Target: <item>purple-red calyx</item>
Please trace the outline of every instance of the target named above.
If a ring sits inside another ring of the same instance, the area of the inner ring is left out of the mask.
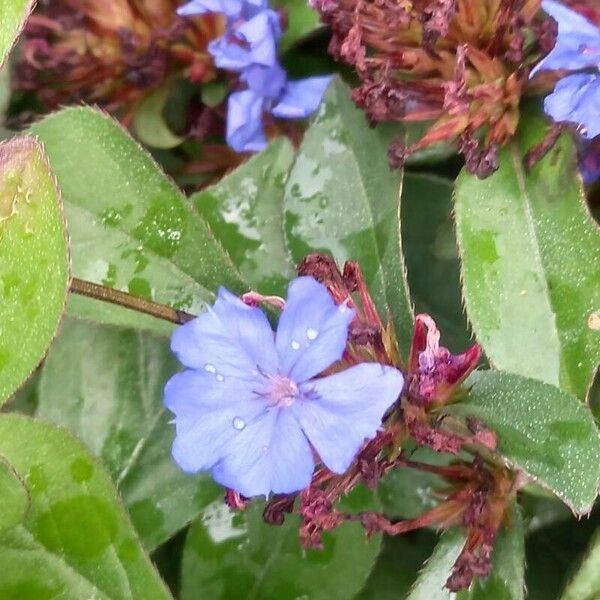
[[[467,169],[481,177],[491,174],[498,167],[497,150],[514,135],[519,119],[519,101],[530,85],[529,74],[537,61],[553,47],[556,34],[555,23],[540,11],[540,0],[390,0],[312,0],[313,5],[334,31],[329,50],[334,57],[354,66],[361,83],[353,92],[354,101],[364,110],[371,121],[434,122],[421,139],[406,146],[401,139],[392,144],[389,155],[391,166],[400,166],[413,153],[438,142],[453,141],[465,159]]]

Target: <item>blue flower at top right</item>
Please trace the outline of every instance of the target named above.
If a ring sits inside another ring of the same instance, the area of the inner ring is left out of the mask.
[[[542,70],[585,71],[568,74],[559,80],[553,92],[544,99],[544,110],[554,121],[574,123],[582,137],[588,140],[600,135],[600,119],[598,119],[598,108],[600,104],[600,28],[575,11],[554,0],[543,0],[542,5],[543,10],[555,19],[558,25],[558,33],[555,47],[538,65],[532,74]]]

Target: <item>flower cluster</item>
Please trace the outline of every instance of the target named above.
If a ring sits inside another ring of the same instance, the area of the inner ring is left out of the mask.
[[[140,102],[174,75],[181,75],[196,83],[210,81],[215,75],[212,58],[207,49],[208,43],[222,32],[222,25],[212,16],[187,20],[177,17],[175,12],[178,0],[159,0],[145,3],[134,0],[108,0],[101,2],[86,0],[47,0],[38,3],[38,9],[27,21],[21,61],[16,66],[15,87],[21,91],[34,91],[46,110],[51,110],[65,103],[82,100],[97,104],[121,117],[126,122],[130,120]]]
[[[193,0],[178,10],[180,15],[222,14],[226,22],[224,34],[208,46],[216,66],[239,74],[239,82],[244,88],[231,94],[228,103],[227,128],[227,142],[235,151],[258,151],[266,147],[265,120],[274,117],[284,119],[294,119],[306,117],[315,111],[331,78],[327,76],[318,76],[290,82],[277,57],[277,48],[282,32],[278,14],[268,7],[266,0]]]
[[[519,119],[519,101],[529,85],[529,73],[541,56],[553,47],[555,33],[553,21],[540,14],[540,0],[513,1],[509,0],[409,0],[400,2],[387,0],[313,0],[313,4],[320,12],[324,22],[331,24],[333,32],[330,50],[333,56],[353,65],[362,83],[353,93],[354,100],[367,114],[371,121],[434,122],[422,139],[406,147],[401,141],[390,147],[390,163],[397,167],[412,153],[441,141],[454,141],[465,158],[468,170],[484,177],[497,168],[497,149],[514,135]]]
[[[591,183],[600,176],[600,169],[597,148],[598,144],[592,140],[600,135],[600,122],[597,117],[597,108],[600,101],[600,28],[581,14],[554,0],[543,0],[542,8],[557,21],[558,33],[555,47],[536,67],[535,72],[544,71],[557,71],[565,74],[558,82],[553,92],[544,99],[544,111],[556,122],[572,123],[581,137],[582,171],[586,183]],[[589,9],[584,12],[591,18],[595,17],[600,20],[600,11]]]
[[[281,524],[290,511],[300,515],[300,538],[305,547],[322,547],[322,534],[349,520],[359,522],[369,536],[381,530],[393,536],[421,527],[436,525],[440,527],[463,526],[467,531],[467,541],[446,586],[455,591],[469,585],[473,577],[489,575],[494,540],[521,482],[497,461],[484,462],[477,454],[472,461],[458,460],[446,467],[414,462],[404,447],[424,446],[457,456],[461,450],[495,452],[496,435],[474,419],[448,424],[439,409],[458,398],[461,383],[477,365],[481,351],[477,344],[457,357],[439,344],[440,334],[431,316],[417,314],[413,343],[404,368],[392,327],[382,322],[357,263],[348,262],[341,272],[330,257],[310,254],[298,267],[299,277],[290,284],[287,299],[250,292],[238,298],[222,288],[210,311],[181,326],[172,337],[172,349],[187,369],[173,377],[165,387],[165,404],[175,415],[176,436],[172,456],[183,470],[191,473],[210,470],[215,480],[227,488],[226,501],[231,508],[244,509],[252,496],[269,496],[263,517],[267,523]],[[415,519],[394,521],[376,512],[348,513],[336,509],[336,501],[361,482],[373,488],[386,473],[395,468],[420,469],[438,474],[448,484],[435,508]],[[275,334],[259,305],[264,303],[281,312]]]

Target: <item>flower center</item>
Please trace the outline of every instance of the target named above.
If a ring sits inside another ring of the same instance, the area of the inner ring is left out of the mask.
[[[289,378],[278,375],[270,378],[269,386],[267,394],[270,401],[277,407],[288,407],[292,405],[298,397],[299,391],[296,383]]]

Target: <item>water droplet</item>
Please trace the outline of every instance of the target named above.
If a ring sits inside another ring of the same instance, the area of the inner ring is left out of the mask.
[[[297,350],[300,348],[300,344],[298,341],[294,340],[292,340],[291,345],[292,349]]]
[[[222,382],[224,381],[224,376],[220,374],[217,374],[216,377],[217,381]]]
[[[233,428],[239,431],[243,430],[246,426],[246,422],[240,417],[234,417],[232,421],[232,424]]]
[[[319,333],[316,329],[312,328],[308,328],[306,332],[306,335],[309,340],[314,340],[318,337]]]
[[[212,374],[216,373],[216,368],[213,364],[209,363],[207,363],[204,367],[205,372],[214,373]]]

